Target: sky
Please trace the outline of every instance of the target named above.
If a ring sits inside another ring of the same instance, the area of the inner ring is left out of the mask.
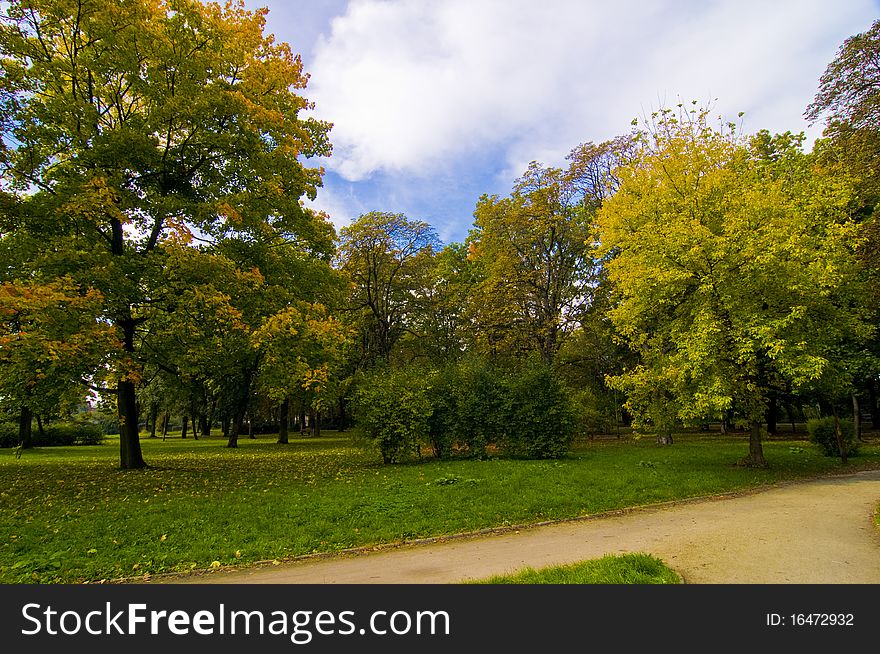
[[[845,38],[867,30],[880,15],[879,0],[441,0],[245,0],[249,8],[268,7],[267,30],[299,52],[311,79],[304,95],[315,104],[314,115],[332,123],[333,155],[311,163],[325,167],[324,184],[313,206],[329,213],[337,228],[370,211],[395,212],[430,223],[444,242],[462,241],[472,225],[474,205],[482,194],[506,195],[531,161],[564,167],[566,155],[581,142],[599,142],[630,131],[632,118],[644,117],[659,108],[696,100],[750,134],[760,130],[806,132],[808,144],[821,134],[821,125],[808,125],[802,114],[816,92],[819,78]]]

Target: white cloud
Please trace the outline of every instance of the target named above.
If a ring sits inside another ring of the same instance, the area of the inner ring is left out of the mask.
[[[328,214],[337,231],[355,220],[360,214],[365,212],[360,206],[359,201],[350,193],[333,188],[325,184],[318,192],[315,200],[311,201],[305,198],[303,202],[306,207],[316,211],[322,211]]]
[[[818,78],[844,38],[869,27],[877,8],[868,0],[796,0],[681,3],[673,0],[632,1],[535,0],[353,0],[344,14],[333,19],[329,36],[319,38],[313,53],[309,97],[316,101],[319,114],[335,123],[331,136],[335,149],[327,166],[348,180],[363,180],[378,172],[424,175],[486,148],[503,148],[510,170],[520,172],[532,158],[558,164],[569,149],[583,140],[603,140],[627,130],[632,117],[681,99],[706,101],[717,98],[716,109],[729,116],[746,110],[745,130],[798,131],[807,127],[800,116],[816,89]]]

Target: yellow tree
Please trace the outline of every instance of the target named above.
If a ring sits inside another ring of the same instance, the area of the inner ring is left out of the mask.
[[[620,189],[597,213],[603,254],[608,257],[607,272],[615,294],[610,315],[620,333],[640,357],[640,363],[609,381],[628,395],[630,407],[639,421],[662,428],[677,420],[701,421],[734,409],[750,429],[749,455],[742,462],[754,466],[765,466],[761,433],[769,392],[782,379],[797,387],[837,374],[836,345],[849,338],[863,338],[870,330],[853,299],[856,263],[853,252],[858,230],[849,215],[851,188],[846,179],[833,174],[799,151],[797,138],[777,139],[778,149],[768,157],[766,138],[751,144],[736,138],[730,129],[713,129],[705,112],[664,110],[642,135],[642,144],[635,162],[618,170]]]
[[[326,252],[332,245],[332,227],[320,216],[304,208],[299,198],[316,194],[322,171],[302,164],[307,157],[329,154],[328,124],[299,115],[311,105],[300,93],[307,81],[299,56],[264,32],[266,10],[247,11],[239,0],[222,5],[194,0],[12,0],[5,5],[0,26],[0,92],[3,181],[6,190],[40,209],[29,214],[40,217],[15,228],[45,234],[45,252],[54,253],[81,283],[103,293],[103,314],[118,330],[130,373],[117,378],[115,390],[120,421],[120,463],[124,469],[144,466],[138,438],[137,370],[143,363],[141,333],[148,317],[145,311],[157,289],[148,287],[148,279],[161,280],[164,261],[160,246],[167,238],[255,242],[286,241],[307,253]]]

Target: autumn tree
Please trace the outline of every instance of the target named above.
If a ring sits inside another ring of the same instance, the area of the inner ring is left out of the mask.
[[[301,94],[307,80],[299,56],[264,32],[266,10],[246,11],[242,2],[204,4],[196,0],[13,0],[5,5],[0,34],[2,127],[4,189],[41,208],[39,220],[18,227],[46,231],[44,252],[55,252],[79,284],[97,289],[104,299],[102,314],[118,331],[128,363],[114,384],[120,421],[120,463],[124,469],[144,466],[139,443],[136,386],[142,379],[141,331],[145,328],[150,279],[160,279],[164,258],[160,245],[168,239],[247,242],[270,238],[292,242],[307,254],[333,237],[329,223],[300,204],[301,196],[315,197],[322,173],[301,163],[309,157],[329,154],[328,124],[299,115],[311,105]]]
[[[341,268],[352,283],[349,309],[354,321],[359,327],[364,361],[381,360],[388,361],[395,345],[412,325],[412,314],[417,312],[417,306],[425,301],[434,251],[439,242],[432,228],[425,222],[410,219],[401,214],[372,212],[364,215],[340,231],[339,259]]]
[[[52,413],[65,398],[73,395],[76,401],[83,401],[89,384],[104,366],[111,365],[106,353],[112,350],[115,338],[115,329],[98,318],[102,302],[100,294],[93,289],[81,289],[67,277],[52,282],[26,281],[8,281],[0,284],[0,404],[19,414],[19,441],[23,448],[31,448],[31,428],[33,415]]]
[[[798,387],[834,373],[837,344],[848,338],[864,337],[868,330],[858,309],[848,299],[856,264],[852,251],[858,231],[848,213],[852,191],[846,179],[822,167],[796,147],[798,140],[769,157],[725,128],[712,128],[707,112],[663,110],[642,134],[642,144],[635,162],[618,170],[622,185],[597,214],[603,253],[610,257],[606,266],[615,294],[610,317],[641,361],[610,381],[626,394],[638,421],[661,428],[672,420],[701,421],[734,409],[750,428],[749,454],[742,462],[754,466],[765,466],[761,433],[770,390],[783,379]]]
[[[562,169],[544,167],[533,162],[526,173],[517,181],[510,197],[483,196],[476,206],[474,227],[468,238],[469,254],[479,263],[483,277],[472,297],[474,315],[480,330],[482,349],[493,353],[504,352],[519,354],[531,351],[538,351],[545,362],[553,361],[565,336],[573,330],[584,307],[588,304],[595,272],[593,253],[592,215],[582,203],[582,195]]]

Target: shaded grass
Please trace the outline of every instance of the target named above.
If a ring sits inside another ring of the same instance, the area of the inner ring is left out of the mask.
[[[495,584],[680,584],[679,576],[659,559],[648,554],[635,553],[620,555],[610,555],[573,564],[546,568],[538,570],[529,567],[510,575],[498,575],[477,583]]]
[[[142,440],[144,455],[151,467],[137,472],[117,470],[118,442],[111,440],[100,446],[37,448],[17,460],[11,450],[0,451],[0,583],[69,582],[106,579],[252,562],[490,528],[575,517],[621,508],[757,487],[782,481],[880,464],[880,447],[869,445],[844,469],[838,460],[824,457],[804,441],[771,441],[764,446],[771,469],[751,470],[730,465],[747,451],[747,437],[681,436],[673,447],[661,447],[650,441],[602,441],[577,443],[570,457],[556,461],[475,460],[431,461],[384,467],[346,437],[329,432],[319,439],[294,439],[288,447],[274,444],[274,437],[240,441],[239,450],[227,450],[222,439]]]

